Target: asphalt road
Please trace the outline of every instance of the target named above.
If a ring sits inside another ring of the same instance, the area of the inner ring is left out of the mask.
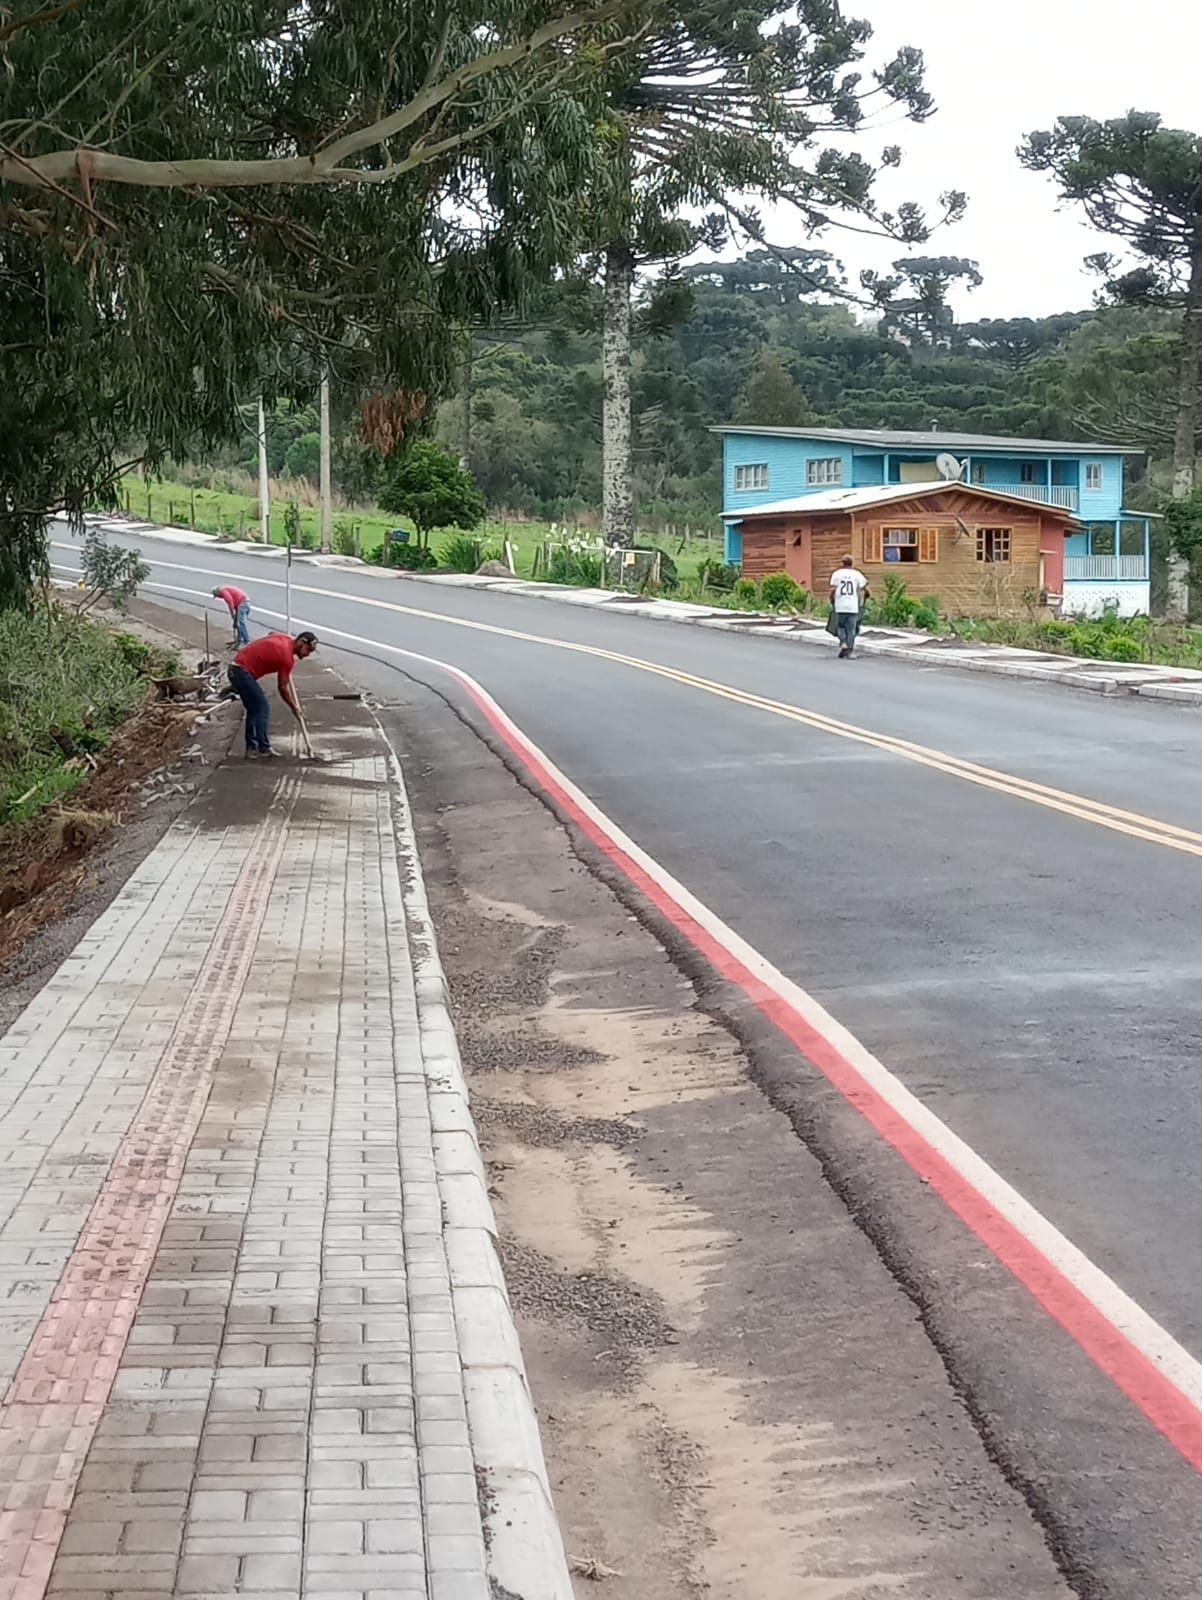
[[[816,997],[912,1090],[1186,1348],[1202,1359],[1201,857],[1163,834],[1062,801],[1045,803],[931,758],[940,754],[1180,828],[1202,830],[1202,725],[1190,712],[876,659],[840,664],[824,651],[551,604],[296,565],[292,613],[303,624],[356,637],[359,656],[327,658],[386,701],[396,680],[380,644],[451,662],[479,680],[532,739],[621,827],[764,956]],[[1202,1485],[1196,1472],[834,1095],[803,1077],[767,1039],[758,1042],[765,1080],[915,1300],[1000,1468],[1023,1489],[1078,1593],[1153,1600],[1202,1594]],[[278,559],[139,540],[153,570],[148,593],[194,605],[219,580],[241,582],[259,613],[284,610]],[[853,726],[830,729],[601,656],[556,647],[565,641],[625,655]],[[459,704],[461,691],[435,666],[407,660],[404,669]],[[857,736],[854,729],[923,746],[920,759]]]

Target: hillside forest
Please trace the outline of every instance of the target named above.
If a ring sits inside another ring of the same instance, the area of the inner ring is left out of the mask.
[[[645,289],[636,307],[633,371],[635,506],[640,525],[715,531],[720,510],[720,443],[710,430],[723,422],[954,430],[1125,443],[1148,454],[1147,479],[1137,462],[1128,469],[1133,499],[1151,506],[1167,486],[1172,445],[1179,318],[1155,308],[1113,306],[1035,319],[953,320],[947,302],[948,274],[968,264],[933,260],[920,294],[894,299],[874,313],[812,295],[810,276],[761,249],[733,262],[703,264]],[[474,330],[459,359],[458,382],[426,424],[448,451],[466,460],[493,514],[590,527],[600,520],[602,383],[599,291],[577,283],[548,289],[521,323]],[[284,406],[268,419],[270,472],[317,482],[318,418],[310,408]],[[374,498],[373,463],[349,418],[334,443],[334,486],[344,499],[361,505]],[[255,470],[255,439],[249,426],[241,444],[210,465]]]

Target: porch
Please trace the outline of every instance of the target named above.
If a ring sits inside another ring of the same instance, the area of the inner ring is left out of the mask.
[[[1110,609],[1123,616],[1146,614],[1150,606],[1150,525],[1154,514],[1123,511],[1117,520],[1088,523],[1082,532],[1071,535],[1065,542],[1063,611],[1075,615],[1096,615]]]

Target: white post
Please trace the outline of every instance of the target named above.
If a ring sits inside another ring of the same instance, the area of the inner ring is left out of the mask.
[[[267,543],[270,537],[270,495],[268,473],[265,410],[261,394],[258,401],[258,446],[259,468],[260,534],[262,542]]]
[[[288,634],[292,634],[291,601],[291,583],[292,547],[290,539],[286,547],[286,575],[285,580],[286,626],[285,630]]]
[[[331,455],[330,418],[330,397],[328,373],[323,373],[321,384],[320,401],[320,548],[323,553],[330,553],[332,545]]]

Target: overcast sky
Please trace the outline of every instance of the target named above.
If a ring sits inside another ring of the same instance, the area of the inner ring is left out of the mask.
[[[882,58],[904,43],[922,48],[938,113],[919,129],[900,121],[873,137],[877,145],[897,141],[904,150],[903,166],[881,186],[882,197],[929,199],[948,187],[967,191],[970,206],[963,223],[935,234],[929,252],[976,258],[984,278],[982,287],[956,301],[960,317],[1037,316],[1089,305],[1094,281],[1080,267],[1083,256],[1106,245],[1067,211],[1058,213],[1052,180],[1023,170],[1013,152],[1026,132],[1052,126],[1057,115],[1084,114],[1104,119],[1132,109],[1158,111],[1169,125],[1202,131],[1202,96],[1197,51],[1202,35],[1199,0],[1141,0],[1138,5],[1112,9],[1093,0],[1010,0],[989,6],[970,0],[846,0],[848,12],[871,20]],[[885,267],[898,251],[842,239],[832,230],[823,242],[846,262],[853,280],[862,266]],[[801,242],[786,212],[767,230],[774,243]]]

